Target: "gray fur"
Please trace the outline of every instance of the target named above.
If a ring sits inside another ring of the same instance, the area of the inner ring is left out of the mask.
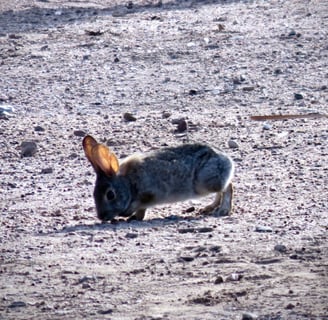
[[[113,219],[118,216],[131,217],[136,212],[137,219],[142,219],[145,213],[145,209],[160,204],[181,201],[213,193],[222,193],[231,182],[234,168],[231,158],[219,151],[215,151],[206,145],[198,144],[187,144],[173,148],[166,148],[146,154],[129,157],[120,164],[120,173],[110,176],[105,175],[102,171],[98,171],[94,194],[98,217],[104,221]],[[105,197],[109,189],[115,193],[116,198],[110,201]]]

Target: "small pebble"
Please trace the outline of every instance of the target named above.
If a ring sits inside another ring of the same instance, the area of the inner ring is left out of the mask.
[[[228,141],[228,144],[229,148],[234,149],[238,149],[239,147],[238,143],[235,141],[231,139]]]
[[[80,137],[84,137],[86,134],[86,132],[82,130],[75,130],[74,133],[74,135]]]
[[[162,118],[166,119],[170,117],[171,115],[171,113],[166,111],[165,110],[162,114]]]
[[[272,128],[270,124],[266,123],[264,123],[262,129],[265,130],[270,130]]]
[[[291,30],[288,34],[289,37],[293,37],[296,36],[296,31],[295,30]]]
[[[25,141],[21,143],[21,157],[31,157],[35,155],[37,151],[37,144],[33,141]]]
[[[258,316],[255,314],[247,312],[246,312],[242,314],[242,320],[254,320],[258,319]]]
[[[45,130],[43,127],[39,126],[35,126],[34,129],[36,132],[44,132]]]
[[[83,283],[82,285],[82,289],[90,289],[91,287],[92,286],[88,283]]]
[[[124,236],[129,239],[134,239],[138,237],[138,234],[136,233],[128,233]]]
[[[255,90],[255,87],[253,86],[245,86],[247,87],[243,87],[242,90],[246,92],[249,92]]]
[[[85,30],[85,33],[90,36],[99,36],[105,33],[103,32],[105,31],[99,30]]]
[[[108,314],[112,314],[113,313],[113,309],[108,309],[106,310],[100,310],[99,309],[98,314],[104,315]]]
[[[133,122],[137,120],[135,116],[132,115],[132,113],[129,113],[127,112],[123,114],[123,119],[127,122]]]
[[[41,174],[48,174],[53,173],[53,169],[50,167],[46,168],[45,168],[41,170]]]
[[[24,302],[22,301],[15,301],[13,302],[7,307],[10,308],[25,307],[28,305]]]
[[[243,276],[241,274],[235,273],[233,273],[229,275],[226,279],[226,281],[237,281],[241,280]]]
[[[294,99],[297,100],[302,100],[304,98],[302,94],[298,93],[294,93]]]
[[[182,234],[189,233],[194,233],[196,231],[195,228],[180,228],[182,229],[178,229],[178,232]]]
[[[273,229],[271,227],[267,226],[263,226],[259,225],[260,226],[256,226],[255,229],[256,232],[273,232]]]
[[[9,116],[13,113],[14,113],[15,110],[13,106],[9,105],[0,105],[0,116]]]
[[[224,282],[224,280],[222,276],[219,276],[215,279],[214,284],[220,284]]]
[[[283,253],[287,252],[287,248],[286,246],[281,244],[278,244],[274,246],[274,250],[279,252]]]
[[[197,231],[200,233],[205,233],[212,232],[215,230],[211,227],[200,227],[202,228],[198,228]]]
[[[178,259],[181,261],[190,262],[194,260],[194,257],[190,256],[182,256]]]
[[[278,68],[277,67],[274,71],[275,76],[276,75],[279,75],[283,73],[282,69]]]

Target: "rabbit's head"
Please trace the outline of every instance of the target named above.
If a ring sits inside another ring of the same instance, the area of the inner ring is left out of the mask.
[[[111,220],[117,216],[124,216],[128,217],[132,214],[129,209],[129,205],[131,201],[131,193],[128,185],[128,181],[122,176],[117,175],[119,168],[119,163],[117,157],[104,145],[100,144],[92,137],[88,135],[83,140],[83,148],[86,156],[92,165],[97,175],[94,192],[94,196],[98,218],[103,221]]]

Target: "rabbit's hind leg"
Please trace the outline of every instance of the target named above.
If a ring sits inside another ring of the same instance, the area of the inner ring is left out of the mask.
[[[232,207],[233,189],[232,183],[230,183],[227,188],[223,191],[221,192],[217,192],[216,195],[215,199],[213,203],[200,210],[199,214],[206,215],[212,215],[216,217],[225,216],[227,216],[231,214]]]
[[[215,211],[219,209],[217,208],[220,208],[222,200],[222,197],[223,193],[221,192],[217,192],[215,198],[214,202],[204,208],[200,210],[199,214],[204,215],[210,215]]]
[[[213,216],[217,217],[224,216],[228,216],[231,214],[232,208],[233,188],[233,186],[231,182],[227,187],[222,193],[222,200],[219,207],[212,211]]]

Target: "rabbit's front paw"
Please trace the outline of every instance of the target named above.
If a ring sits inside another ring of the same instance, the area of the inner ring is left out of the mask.
[[[136,211],[136,213],[128,218],[128,221],[134,221],[132,220],[141,221],[144,219],[145,215],[146,209],[140,209]]]
[[[219,217],[228,216],[232,213],[231,212],[230,208],[221,208],[223,207],[219,208],[212,213],[214,217]]]

